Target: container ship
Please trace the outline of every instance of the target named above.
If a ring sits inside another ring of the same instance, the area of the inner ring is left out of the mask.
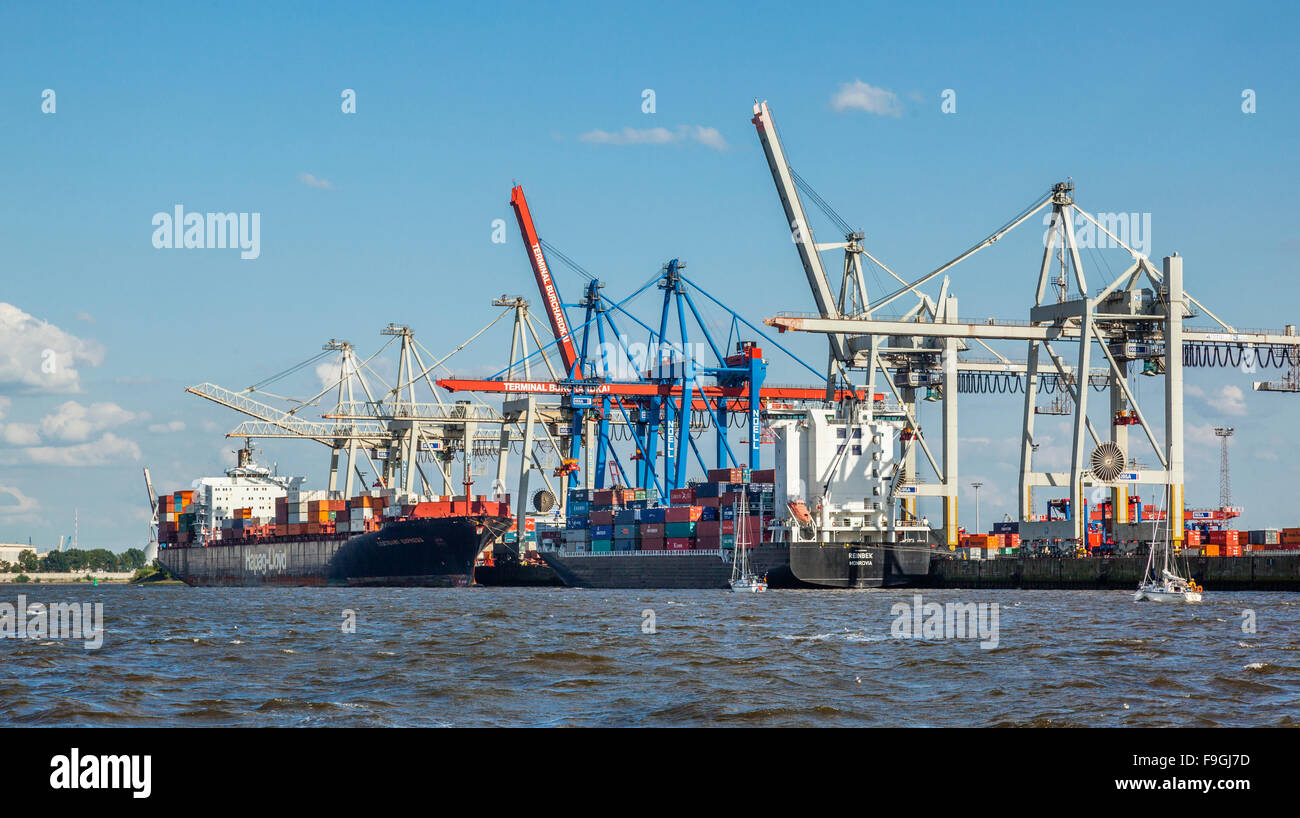
[[[223,476],[198,479],[195,488],[158,497],[159,561],[173,574],[191,586],[462,586],[474,583],[475,557],[514,525],[508,497],[499,501],[480,496],[419,496],[378,488],[348,499],[330,498],[328,492],[303,490],[301,477],[284,478],[253,464],[244,449],[238,465]]]
[[[888,500],[903,476],[893,457],[898,437],[907,431],[900,417],[880,413],[867,402],[850,401],[833,408],[768,408],[774,434],[776,467],[768,470],[710,469],[705,482],[669,491],[667,504],[655,504],[645,489],[569,490],[564,528],[538,529],[539,554],[567,586],[602,588],[728,588],[738,526],[745,526],[752,570],[765,575],[771,588],[869,588],[925,585],[934,546],[928,521],[907,518]]]

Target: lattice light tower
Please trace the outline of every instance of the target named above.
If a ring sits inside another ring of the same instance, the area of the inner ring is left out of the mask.
[[[1215,427],[1213,431],[1216,436],[1220,438],[1221,452],[1220,481],[1220,508],[1225,509],[1231,507],[1231,488],[1228,451],[1229,439],[1234,433],[1234,427]]]

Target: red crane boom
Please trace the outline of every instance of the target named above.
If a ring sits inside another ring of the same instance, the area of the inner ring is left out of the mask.
[[[510,203],[515,213],[528,255],[557,344],[567,376],[580,378],[580,373],[574,372],[578,359],[558,290],[549,269],[522,187],[517,185],[512,188]]]

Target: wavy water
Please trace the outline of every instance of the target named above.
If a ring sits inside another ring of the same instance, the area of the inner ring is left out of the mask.
[[[998,648],[985,651],[975,639],[901,639],[891,635],[891,605],[912,602],[913,592],[780,591],[744,596],[718,591],[606,591],[563,589],[232,589],[165,587],[26,586],[0,591],[0,602],[103,602],[106,636],[98,651],[73,641],[0,639],[0,725],[323,726],[697,726],[701,725],[924,726],[1247,726],[1300,724],[1300,596],[1278,593],[1211,594],[1203,605],[1137,604],[1120,591],[932,591],[925,602],[999,603]],[[356,612],[356,633],[343,633],[344,609]],[[1243,610],[1254,610],[1257,633],[1243,632]],[[654,611],[654,633],[644,633],[646,610]]]

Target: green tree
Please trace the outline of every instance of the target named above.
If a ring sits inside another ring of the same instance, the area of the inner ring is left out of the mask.
[[[61,573],[70,571],[70,560],[67,552],[52,551],[39,561],[39,566],[40,570],[48,572],[57,572]]]
[[[118,556],[118,571],[134,571],[144,567],[146,563],[144,550],[136,548],[130,548]]]
[[[100,548],[91,550],[86,553],[86,567],[92,571],[117,571],[118,559],[117,555],[105,549]]]
[[[21,569],[25,571],[35,571],[39,570],[39,560],[34,551],[24,551],[20,553],[18,564]]]
[[[17,583],[25,583],[30,582],[30,578],[25,574],[20,574],[13,580]]]

